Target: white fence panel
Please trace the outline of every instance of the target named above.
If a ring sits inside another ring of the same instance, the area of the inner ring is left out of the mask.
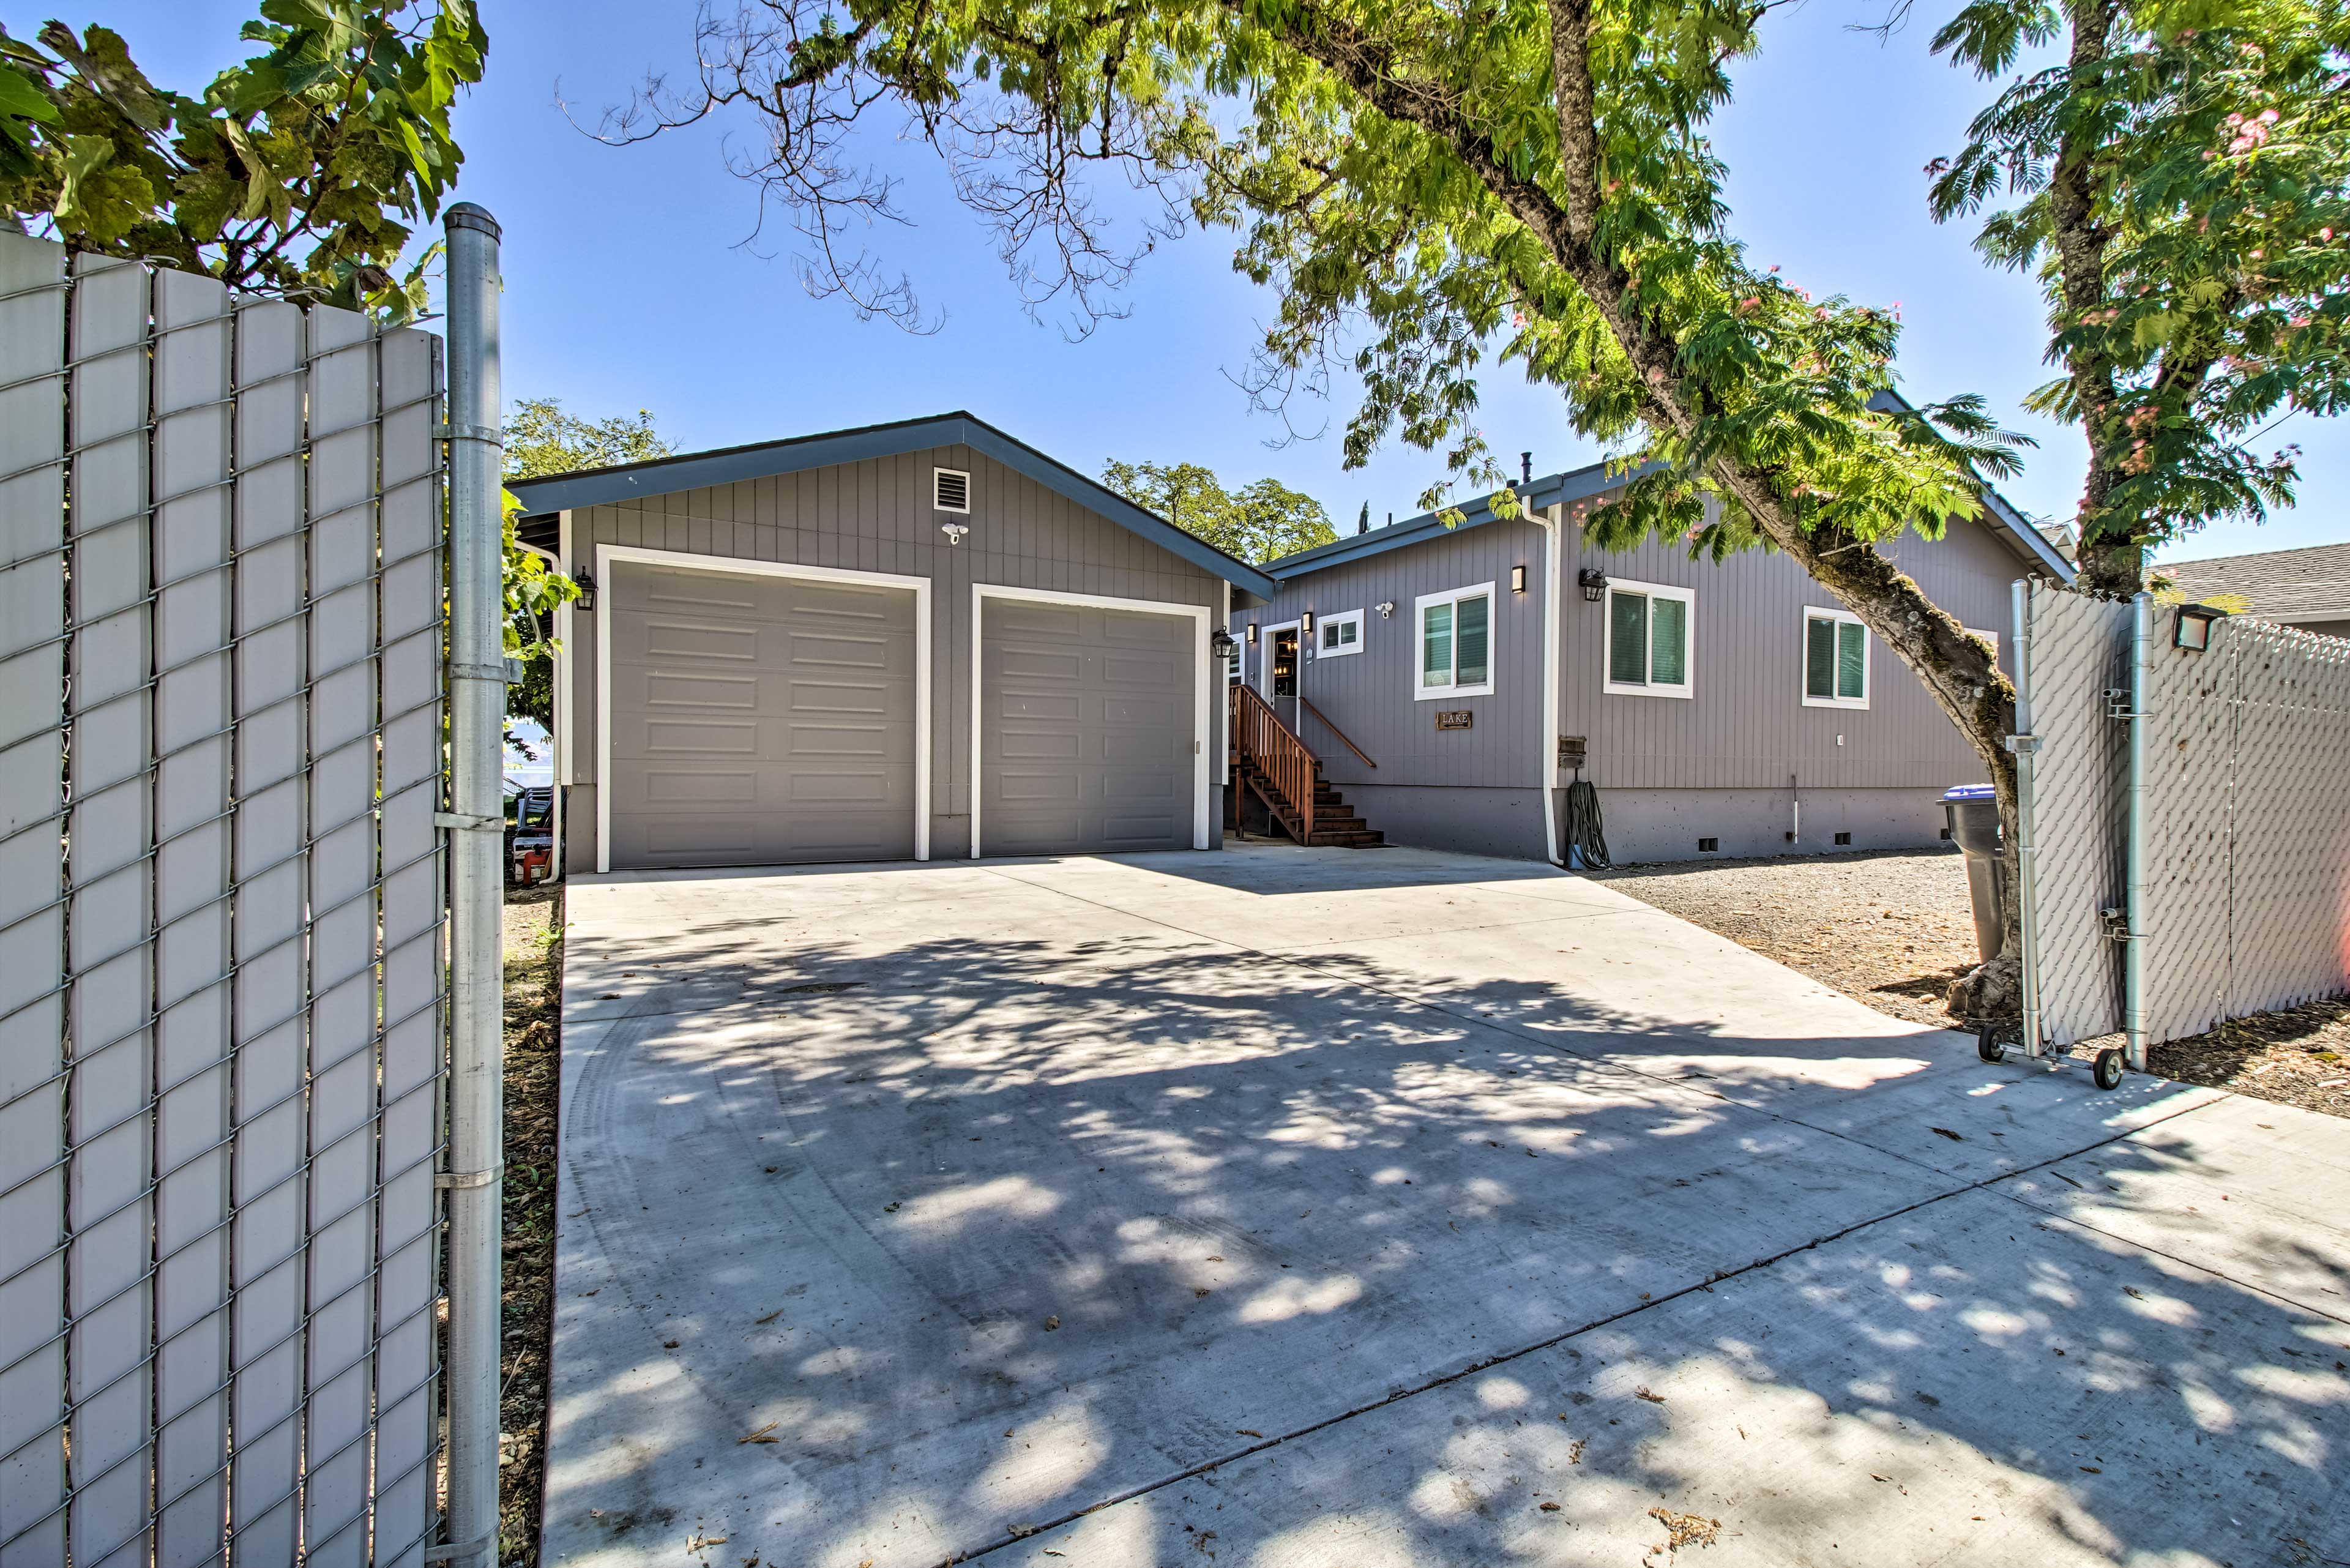
[[[421,1564],[439,1532],[441,1214],[434,1179],[445,1147],[447,873],[442,835],[445,523],[440,339],[344,312],[231,296],[214,280],[84,258],[68,274],[58,245],[0,234],[0,1565]]]
[[[2121,946],[2108,936],[2102,911],[2121,907],[2125,898],[2127,763],[2126,732],[2110,714],[2108,692],[2126,688],[2131,609],[2129,604],[2085,597],[2035,579],[2025,596],[2025,624],[2016,628],[2032,732],[2040,738],[2028,793],[2021,803],[2033,855],[2032,921],[2043,1040],[2059,1047],[2121,1028]]]
[[[2170,632],[2175,612],[2158,609],[2148,702],[2148,898],[2141,965],[2148,1044],[2199,1033],[2223,1020],[2350,991],[2350,642],[2233,616],[2212,624],[2207,650],[2178,649]]]

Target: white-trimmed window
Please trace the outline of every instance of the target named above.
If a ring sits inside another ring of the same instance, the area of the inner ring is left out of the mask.
[[[1869,637],[1864,625],[1852,614],[1839,609],[1807,607],[1803,611],[1802,690],[1804,705],[1866,710],[1869,705]]]
[[[1608,583],[1605,620],[1604,689],[1608,694],[1686,698],[1693,697],[1694,590],[1684,587],[1621,580]]]
[[[1419,645],[1414,696],[1419,700],[1483,695],[1493,692],[1492,633],[1494,584],[1489,583],[1418,597],[1415,604]]]
[[[1326,659],[1359,653],[1363,648],[1363,610],[1357,609],[1316,618],[1315,649],[1318,659]]]

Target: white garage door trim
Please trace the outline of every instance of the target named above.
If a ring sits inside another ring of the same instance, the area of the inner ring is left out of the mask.
[[[733,575],[774,576],[911,590],[915,597],[916,753],[915,757],[914,853],[918,862],[930,859],[931,738],[931,580],[924,577],[762,561],[600,543],[597,547],[597,579],[601,594],[612,595],[611,570],[616,564],[644,564]],[[597,872],[609,872],[611,780],[610,651],[613,641],[608,619],[598,624],[597,644]]]
[[[1211,607],[976,583],[972,585],[972,613],[970,648],[972,736],[970,765],[971,809],[971,858],[982,858],[982,770],[983,742],[980,719],[983,702],[983,635],[986,600],[995,598],[1087,607],[1191,618],[1195,624],[1196,671],[1194,713],[1194,849],[1210,848],[1210,761],[1205,742],[1211,732],[1210,718],[1211,694],[1208,640]]]

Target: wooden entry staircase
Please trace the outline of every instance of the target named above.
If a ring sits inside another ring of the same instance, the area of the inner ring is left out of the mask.
[[[1342,794],[1322,779],[1322,763],[1258,692],[1243,684],[1229,687],[1232,765],[1236,785],[1253,794],[1289,836],[1305,846],[1361,847],[1381,845],[1385,837],[1346,804]]]

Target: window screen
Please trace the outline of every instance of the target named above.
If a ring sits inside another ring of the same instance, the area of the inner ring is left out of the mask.
[[[1326,650],[1333,650],[1352,646],[1357,643],[1359,634],[1359,625],[1352,619],[1323,622],[1321,647]]]
[[[1816,616],[1805,619],[1805,693],[1808,698],[1856,702],[1866,699],[1866,638],[1865,628],[1856,622]]]
[[[1652,611],[1650,670],[1653,684],[1677,686],[1687,684],[1688,643],[1686,602],[1677,599],[1657,598]]]
[[[1456,602],[1458,684],[1463,686],[1482,685],[1489,678],[1489,641],[1490,599],[1482,594]]]
[[[1828,619],[1806,618],[1805,688],[1807,696],[1825,699],[1833,696],[1835,670],[1835,622]]]
[[[1644,595],[1624,592],[1610,593],[1610,625],[1609,680],[1623,684],[1647,684],[1648,677],[1648,598]]]
[[[1454,607],[1451,602],[1426,606],[1423,611],[1423,642],[1422,683],[1430,688],[1452,685]]]
[[[1866,629],[1856,623],[1840,621],[1836,623],[1837,645],[1836,694],[1840,699],[1858,701],[1866,695]]]

